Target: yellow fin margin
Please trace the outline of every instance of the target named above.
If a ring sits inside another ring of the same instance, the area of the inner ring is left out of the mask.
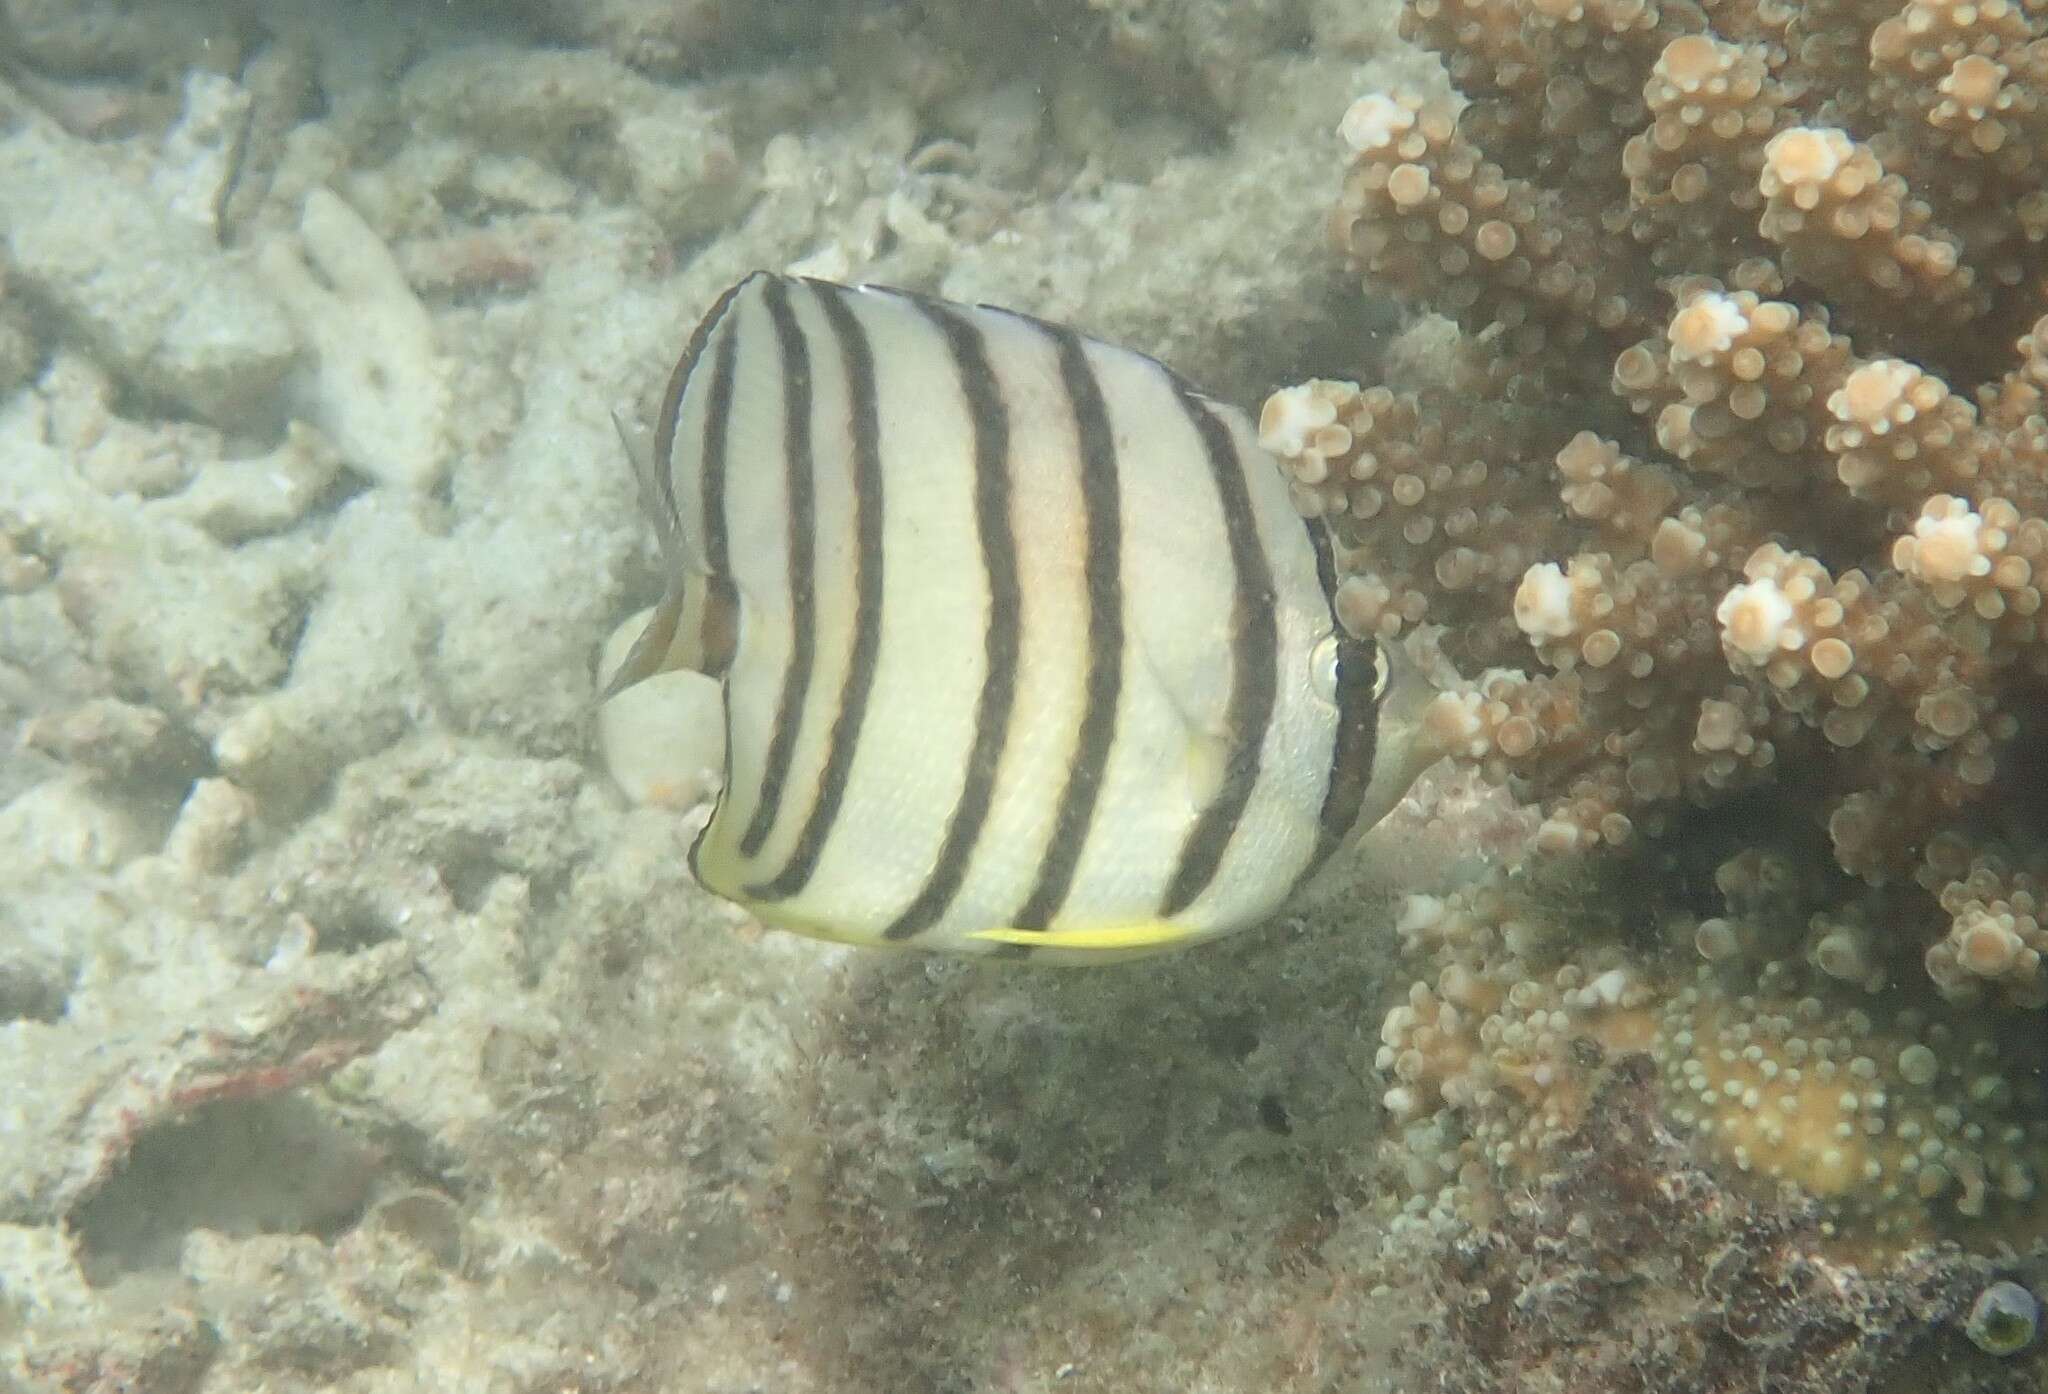
[[[968,939],[1048,949],[1093,951],[1115,951],[1166,947],[1191,937],[1194,931],[1184,925],[1162,920],[1132,924],[1070,929],[1024,930],[1012,928],[993,928],[968,932],[963,937]]]

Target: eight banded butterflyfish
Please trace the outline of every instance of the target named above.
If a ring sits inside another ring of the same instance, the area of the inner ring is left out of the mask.
[[[693,669],[719,680],[726,740],[724,788],[689,857],[700,883],[772,925],[832,940],[1096,961],[1196,942],[1265,919],[1398,801],[1417,772],[1420,680],[1396,656],[1336,624],[1330,547],[1293,507],[1282,473],[1240,412],[1204,396],[1156,361],[1018,312],[758,272],[721,295],[692,335],[668,382],[650,441],[635,453],[642,500],[659,536],[669,588],[606,693],[668,670]]]

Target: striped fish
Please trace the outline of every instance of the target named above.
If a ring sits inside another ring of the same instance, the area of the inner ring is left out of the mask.
[[[1154,360],[1014,312],[758,272],[724,293],[694,332],[670,378],[650,442],[628,445],[669,572],[669,589],[606,695],[660,671],[694,669],[721,681],[727,742],[724,790],[690,857],[700,883],[772,925],[838,941],[1098,961],[1202,940],[1267,918],[1399,799],[1417,771],[1416,690],[1378,645],[1349,637],[1333,619],[1329,547],[1294,510],[1282,475],[1241,414],[1202,395]]]

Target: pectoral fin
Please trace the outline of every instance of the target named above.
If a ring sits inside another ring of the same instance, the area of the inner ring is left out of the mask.
[[[728,669],[739,637],[739,597],[731,586],[705,576],[692,576],[674,581],[622,663],[606,684],[600,700],[607,699],[649,677],[672,671],[693,671],[718,679]]]
[[[673,650],[685,602],[679,588],[670,591],[650,615],[647,623],[619,666],[607,681],[599,697],[600,702],[608,700],[641,681],[676,666],[668,661]]]

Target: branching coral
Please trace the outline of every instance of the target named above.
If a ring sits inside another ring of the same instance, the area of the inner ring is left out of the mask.
[[[1660,1053],[1693,1118],[1754,1160],[1787,1131],[1731,1122],[1725,1103],[1773,1093],[1760,1071],[1806,1002],[1835,1036],[1884,1039],[1880,1076],[1923,1093],[1948,1077],[1896,1063],[1907,1035],[1961,1029],[1958,1005],[1991,1002],[2006,1013],[1970,1025],[1969,1050],[2030,1070],[2048,987],[2039,824],[2024,813],[2048,656],[2038,575],[2048,537],[2048,146],[2048,16],[2021,5],[1844,0],[1795,6],[1660,0],[1411,0],[1403,32],[1439,53],[1464,103],[1400,90],[1360,97],[1338,128],[1352,156],[1330,224],[1338,249],[1366,284],[1447,316],[1461,336],[1435,381],[1397,388],[1312,380],[1268,400],[1262,435],[1291,471],[1299,504],[1336,531],[1345,622],[1383,636],[1438,623],[1472,678],[1437,701],[1429,723],[1449,754],[1526,793],[1545,814],[1537,846],[1553,854],[1622,847],[1643,877],[1669,875],[1670,829],[1702,827],[1700,809],[1785,809],[1750,831],[1800,870],[1722,916],[1673,889],[1665,902],[1709,976],[1636,945],[1657,991]],[[1416,1061],[1410,1039],[1456,1005],[1441,976],[1527,996],[1556,975],[1500,952],[1475,963],[1433,948],[1439,982],[1388,1022],[1394,1074]],[[1901,1146],[1858,1142],[1838,1174],[1803,1151],[1784,1173],[1825,1194],[1882,1176],[1890,1197],[1944,1193],[1940,1163],[1900,1191]],[[1981,1177],[1959,1208],[1983,1214],[1985,1193],[2030,1199],[2040,1139],[2014,1133],[2009,1156],[1964,1148]],[[1424,1102],[1404,1078],[1393,1097],[1412,1112]],[[1472,1069],[1437,1096],[1457,1105]]]

